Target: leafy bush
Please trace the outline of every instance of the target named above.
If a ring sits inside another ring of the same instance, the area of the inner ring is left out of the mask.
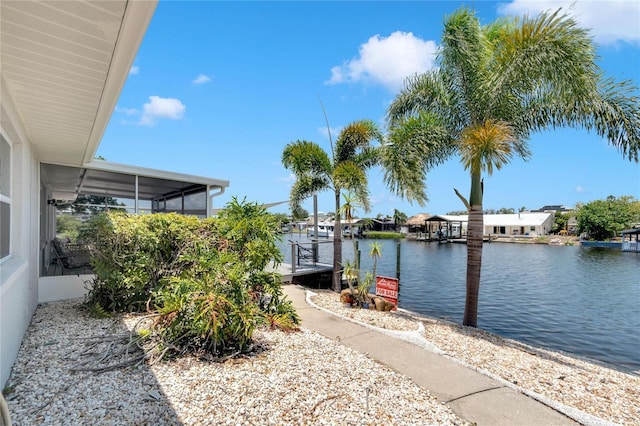
[[[68,238],[73,241],[77,240],[82,224],[81,220],[75,216],[67,215],[61,215],[56,217],[56,223],[57,237],[62,238]]]
[[[95,248],[92,264],[96,275],[88,295],[88,303],[94,310],[119,311],[141,311],[152,307],[159,313],[153,335],[160,339],[163,346],[177,353],[204,351],[219,356],[248,349],[255,328],[262,324],[288,329],[295,329],[299,319],[292,305],[283,295],[279,275],[263,270],[270,262],[281,263],[282,257],[277,245],[278,233],[277,221],[257,204],[234,200],[214,219],[203,219],[175,214],[157,214],[137,216],[116,212],[106,213],[93,218],[84,236],[94,242]]]
[[[405,237],[405,235],[401,233],[389,231],[367,231],[363,234],[367,237],[365,238],[376,239],[401,239]]]
[[[578,224],[578,232],[588,234],[589,239],[603,241],[609,240],[614,237],[618,236],[623,229],[628,229],[640,221],[640,201],[636,200],[633,196],[623,196],[619,197],[609,196],[603,200],[595,200],[583,205],[579,205],[577,210],[576,217]]]

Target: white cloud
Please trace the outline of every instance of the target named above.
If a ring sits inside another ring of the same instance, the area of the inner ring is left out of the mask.
[[[640,3],[636,0],[609,0],[605,1],[597,0],[576,1],[572,0],[515,0],[510,3],[501,5],[497,11],[502,14],[519,15],[529,14],[533,15],[543,11],[554,11],[561,7],[563,12],[573,16],[581,27],[590,29],[597,43],[604,44],[613,44],[621,41],[640,44]]]
[[[331,127],[327,128],[325,125],[324,127],[320,127],[318,128],[318,132],[324,136],[328,139],[329,139],[329,133],[330,131],[332,141],[335,141],[338,136],[340,133],[343,127],[341,126],[335,127]]]
[[[133,108],[122,108],[116,107],[115,110],[117,112],[122,113],[128,116],[131,116],[136,115],[140,112],[137,109]]]
[[[186,107],[179,99],[171,98],[162,98],[158,96],[150,96],[149,98],[150,102],[144,104],[142,116],[138,124],[142,125],[153,126],[157,119],[163,118],[168,119],[179,120],[183,118]]]
[[[203,84],[211,81],[211,78],[208,76],[204,74],[200,74],[197,78],[192,81],[193,84]]]
[[[392,91],[396,91],[401,88],[405,78],[413,74],[425,72],[433,67],[437,46],[435,42],[422,40],[411,33],[396,31],[388,37],[382,37],[378,35],[373,36],[359,48],[359,56],[331,69],[332,76],[326,84],[334,84],[363,81],[380,84]]]
[[[130,68],[129,75],[136,75],[138,74],[140,69],[139,66],[135,66],[135,65]]]
[[[586,189],[582,186],[578,185],[575,189],[575,190],[577,193],[581,193],[586,192]]]
[[[291,183],[295,182],[296,178],[294,174],[292,173],[291,172],[288,176],[279,178],[279,181],[287,183]]]

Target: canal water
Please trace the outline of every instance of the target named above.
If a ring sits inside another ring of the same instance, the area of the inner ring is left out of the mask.
[[[537,346],[563,351],[614,365],[624,370],[640,372],[640,254],[608,249],[530,244],[484,243],[478,314],[478,327],[496,334]],[[399,306],[417,313],[461,323],[464,311],[466,264],[466,244],[441,244],[402,240],[400,244],[400,279]],[[382,246],[382,258],[378,259],[377,275],[396,277],[396,254],[398,242],[393,240],[376,240]],[[371,270],[372,260],[368,254],[370,240],[359,240],[362,270]],[[287,240],[310,242],[305,236],[285,235],[282,247],[288,263],[291,256]],[[330,263],[332,258],[332,243],[320,244],[320,261]],[[347,239],[343,244],[343,258],[353,259],[353,243]]]

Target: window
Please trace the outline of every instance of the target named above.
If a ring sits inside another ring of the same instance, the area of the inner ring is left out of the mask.
[[[10,253],[11,213],[11,146],[1,133],[0,136],[0,260],[8,257]]]

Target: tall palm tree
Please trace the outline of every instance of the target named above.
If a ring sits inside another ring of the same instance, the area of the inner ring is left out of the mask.
[[[483,173],[490,175],[507,164],[516,156],[526,159],[530,155],[526,141],[533,132],[558,126],[582,127],[594,131],[620,150],[629,160],[637,162],[640,149],[640,105],[636,88],[630,81],[618,82],[605,77],[595,62],[595,48],[587,31],[578,27],[573,19],[558,12],[529,17],[498,20],[483,27],[472,11],[462,8],[447,18],[438,59],[438,67],[427,73],[410,77],[387,111],[390,135],[383,157],[386,182],[395,193],[422,204],[427,201],[425,179],[428,171],[453,156],[458,155],[471,178],[470,194],[468,199],[454,189],[469,211],[467,255],[466,300],[463,324],[476,327],[482,252],[483,224]]]
[[[296,180],[291,190],[290,202],[292,210],[298,208],[303,200],[320,191],[329,190],[334,191],[335,209],[333,276],[332,289],[339,292],[341,288],[341,264],[342,258],[340,196],[342,190],[350,191],[365,210],[369,211],[368,186],[366,170],[379,163],[379,147],[371,145],[374,140],[382,141],[382,135],[377,125],[372,120],[359,120],[351,123],[342,129],[334,145],[331,141],[331,152],[327,153],[317,143],[301,140],[290,143],[285,147],[282,156],[283,165],[294,173]]]
[[[393,219],[394,221],[395,230],[397,231],[399,226],[403,225],[406,221],[407,219],[407,215],[397,209],[394,209]]]

